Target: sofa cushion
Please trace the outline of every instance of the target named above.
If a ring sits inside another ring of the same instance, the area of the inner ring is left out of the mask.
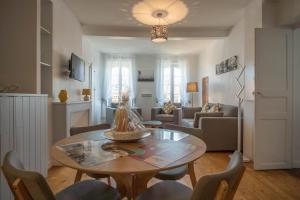
[[[238,115],[238,108],[237,106],[227,105],[221,105],[221,112],[222,112],[225,114],[222,116],[227,117],[237,117]]]
[[[182,118],[192,118],[193,120],[194,116],[194,113],[197,112],[201,112],[202,108],[200,107],[182,107]]]
[[[171,114],[172,113],[175,108],[176,110],[176,106],[171,102],[167,102],[169,103],[165,103],[162,109],[164,110],[162,111],[166,114]]]
[[[223,117],[223,112],[217,112],[213,113],[215,112],[205,113],[201,112],[197,112],[196,114],[195,112],[194,121],[194,125],[193,123],[194,128],[198,128],[199,126],[199,122],[201,117]]]
[[[220,112],[221,111],[221,107],[219,103],[215,104],[213,104],[210,108],[208,112]]]
[[[181,126],[191,128],[195,127],[194,126],[194,118],[183,118],[181,121]]]
[[[210,107],[210,105],[209,104],[205,104],[202,108],[201,112],[204,112],[205,113],[209,111]]]
[[[174,115],[170,114],[157,114],[156,116],[156,120],[158,120],[164,122],[173,122],[174,118]]]

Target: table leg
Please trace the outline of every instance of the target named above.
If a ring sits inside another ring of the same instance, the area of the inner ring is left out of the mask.
[[[151,178],[152,178],[157,174],[155,173],[151,172],[149,173],[137,174],[133,176],[133,194],[132,196],[134,200],[136,198],[138,194],[140,194],[146,190],[147,188],[147,184]]]
[[[190,177],[190,178],[193,188],[195,187],[197,182],[194,169],[194,162],[190,162],[189,164],[188,162],[188,173]]]
[[[81,180],[83,172],[79,170],[77,170],[74,182],[75,183],[79,182]]]
[[[138,194],[142,193],[146,188],[147,190],[147,184],[150,179],[155,176],[156,173],[147,173],[143,174],[129,174],[111,175],[115,180],[117,184],[117,189],[121,195],[123,197],[127,197],[128,199],[132,199],[134,200]]]
[[[113,174],[115,175],[111,175],[114,179],[115,180],[117,185],[117,189],[121,195],[122,199],[124,197],[128,197],[126,198],[130,199],[132,198],[133,190],[133,186],[132,188],[133,182],[133,176],[130,174]]]

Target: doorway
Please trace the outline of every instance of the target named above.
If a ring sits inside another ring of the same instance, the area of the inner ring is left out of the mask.
[[[209,79],[208,77],[204,77],[203,79],[202,77],[202,106],[203,106],[208,103],[208,96],[209,98],[208,94],[209,84]]]

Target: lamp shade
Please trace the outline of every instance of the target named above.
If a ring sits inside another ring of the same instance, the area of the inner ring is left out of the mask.
[[[82,95],[91,95],[91,89],[87,88],[89,89],[83,89],[82,91]]]
[[[188,84],[187,82],[187,87],[186,91],[189,93],[196,92],[198,92],[198,82],[189,82]]]

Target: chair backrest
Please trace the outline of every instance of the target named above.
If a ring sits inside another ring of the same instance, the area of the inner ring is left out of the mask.
[[[216,200],[214,199],[223,200],[232,200],[234,196],[243,174],[245,170],[241,153],[237,151],[231,155],[231,158],[227,168],[224,172],[203,176],[198,182],[195,188],[192,196],[192,200]]]
[[[92,125],[94,126],[78,127],[74,127],[70,128],[70,135],[73,136],[71,135],[76,135],[81,133],[91,131],[102,130],[111,128],[111,125],[107,123],[102,123],[104,124]]]
[[[55,200],[54,194],[52,192],[44,177],[40,174],[36,172],[28,171],[25,170],[23,165],[15,152],[11,151],[6,154],[3,164],[2,168],[3,172],[12,191],[17,199],[34,200]],[[16,191],[16,187],[20,187],[17,189],[20,189],[22,194],[19,193],[20,191]],[[24,198],[19,198],[21,194]]]

